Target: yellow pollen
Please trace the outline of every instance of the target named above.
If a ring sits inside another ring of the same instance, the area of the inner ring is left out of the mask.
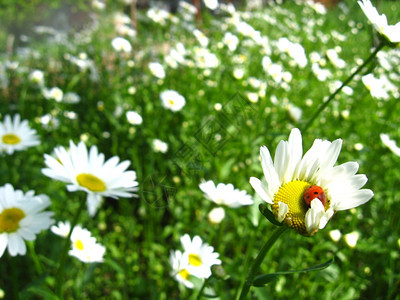
[[[168,100],[169,104],[174,105],[174,100],[170,100],[172,99]]]
[[[201,258],[196,254],[189,254],[189,264],[194,266],[196,267],[201,265],[202,263]]]
[[[275,194],[274,201],[272,208],[275,216],[278,216],[279,208],[279,201],[287,204],[289,209],[283,222],[290,227],[291,227],[301,234],[307,235],[305,223],[305,217],[306,213],[310,207],[305,203],[304,198],[304,193],[306,189],[312,185],[310,182],[296,180],[291,182],[287,183],[281,187],[276,195]],[[327,198],[325,206],[325,211],[329,208],[330,204],[330,200]]]
[[[3,135],[2,140],[2,141],[4,144],[15,145],[20,143],[21,141],[21,140],[17,135],[10,133],[11,134],[7,134]]]
[[[86,173],[82,173],[78,175],[77,175],[76,179],[79,185],[86,188],[91,191],[94,192],[101,192],[106,190],[106,188],[105,184],[102,180],[95,176],[91,174]]]
[[[82,241],[80,240],[76,240],[74,244],[77,249],[81,251],[84,249],[84,245]]]
[[[25,217],[25,213],[20,209],[15,207],[13,208],[4,209],[0,215],[0,233],[6,232],[9,233],[17,231],[19,227],[19,222]]]
[[[179,274],[183,279],[188,280],[189,276],[190,276],[189,272],[185,269],[184,269],[180,271]]]

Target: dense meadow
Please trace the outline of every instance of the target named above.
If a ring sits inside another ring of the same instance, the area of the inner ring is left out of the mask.
[[[46,210],[54,212],[54,223],[72,221],[87,194],[82,191],[67,191],[65,183],[45,176],[45,154],[55,156],[54,148],[84,141],[88,148],[94,144],[106,159],[116,156],[131,163],[128,169],[136,172],[138,187],[134,197],[105,197],[95,212],[82,211],[77,222],[106,248],[102,262],[86,263],[72,256],[66,258],[62,287],[65,299],[197,299],[204,298],[235,299],[252,261],[276,227],[260,213],[258,205],[264,202],[248,183],[251,176],[262,178],[263,172],[260,162],[260,147],[265,144],[273,155],[280,140],[287,140],[292,128],[302,130],[304,153],[317,138],[331,141],[344,140],[338,163],[358,161],[360,173],[369,177],[365,188],[374,191],[374,197],[364,205],[336,213],[326,227],[310,238],[290,230],[279,238],[261,265],[258,274],[304,269],[330,261],[329,267],[320,270],[276,276],[268,285],[251,288],[251,299],[397,299],[400,288],[399,260],[400,228],[397,214],[400,210],[399,177],[399,151],[383,137],[386,133],[393,141],[400,141],[399,121],[400,48],[383,47],[372,61],[315,116],[324,101],[367,59],[379,39],[355,0],[348,0],[329,10],[306,1],[288,1],[268,4],[260,9],[221,4],[215,9],[204,6],[197,17],[193,6],[181,1],[172,15],[164,6],[139,9],[136,13],[136,23],[132,22],[130,7],[119,2],[107,1],[107,7],[95,1],[86,16],[90,19],[82,28],[65,31],[37,24],[28,35],[17,36],[13,51],[1,45],[0,62],[0,120],[19,114],[37,134],[41,143],[20,151],[0,153],[0,185],[8,183],[16,189],[48,195],[52,204]],[[43,230],[27,246],[26,255],[11,256],[5,251],[0,260],[0,295],[4,298],[39,299],[56,299],[58,275],[65,239],[48,230]],[[182,250],[181,236],[198,236],[218,253],[221,264],[214,266],[203,290],[199,292],[204,280],[189,288],[177,280],[170,259],[171,251]],[[250,194],[255,203],[234,208],[209,201],[198,185],[208,180],[231,185]],[[380,1],[377,9],[393,24],[400,20],[400,2]],[[5,45],[7,34],[0,35]]]

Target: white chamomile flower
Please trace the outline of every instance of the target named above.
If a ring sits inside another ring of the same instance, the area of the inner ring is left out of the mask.
[[[380,15],[377,10],[372,4],[370,0],[359,0],[358,3],[368,19],[372,24],[376,31],[387,39],[391,43],[400,43],[400,21],[395,25],[388,25],[387,19],[385,14]]]
[[[0,152],[4,151],[5,152],[10,155],[17,151],[23,150],[29,147],[38,145],[40,142],[39,138],[36,134],[36,130],[30,128],[27,120],[23,120],[21,123],[20,114],[15,114],[12,120],[9,115],[6,115],[3,122],[0,122]]]
[[[117,37],[112,40],[112,47],[118,52],[123,52],[128,53],[132,51],[132,46],[129,41],[124,38],[120,37]]]
[[[388,134],[381,133],[380,136],[382,143],[393,152],[396,156],[400,156],[400,147],[398,147],[396,141],[395,141],[391,139],[390,138]]]
[[[213,224],[218,224],[222,222],[222,221],[225,217],[225,211],[223,207],[214,207],[208,214],[208,220]]]
[[[40,231],[48,229],[54,222],[52,218],[54,212],[42,211],[50,205],[49,197],[45,195],[34,195],[34,191],[29,191],[24,193],[20,190],[15,190],[11,184],[6,184],[0,188],[0,258],[4,253],[5,249],[8,248],[8,252],[11,256],[22,255],[26,255],[26,246],[23,240],[31,241],[35,240],[37,235]]]
[[[69,221],[64,222],[60,221],[57,223],[57,227],[56,225],[51,226],[50,230],[55,234],[62,237],[66,238],[68,235],[71,229],[71,225]]]
[[[367,202],[373,197],[373,192],[368,189],[360,189],[367,183],[367,177],[362,174],[356,174],[359,166],[357,162],[347,162],[340,165],[334,166],[341,150],[342,140],[338,139],[332,142],[320,139],[316,139],[311,147],[303,156],[302,137],[299,129],[293,129],[287,141],[280,141],[276,150],[273,162],[269,150],[264,145],[260,150],[262,166],[265,178],[264,182],[254,177],[250,178],[250,183],[260,197],[272,206],[272,210],[278,220],[305,236],[311,236],[324,227],[336,211],[351,209]]]
[[[357,244],[358,240],[360,236],[360,234],[356,231],[349,233],[345,235],[344,234],[344,239],[347,244],[350,248],[355,248]]]
[[[90,216],[94,216],[100,204],[103,197],[109,197],[117,199],[120,197],[128,197],[137,196],[132,193],[138,190],[138,184],[135,171],[126,171],[130,164],[128,161],[119,162],[119,157],[115,156],[105,161],[105,155],[98,152],[97,146],[93,146],[88,150],[85,144],[81,141],[77,146],[70,140],[70,148],[68,152],[64,147],[58,147],[54,149],[55,157],[45,154],[45,163],[47,168],[42,169],[42,173],[48,177],[68,183],[67,188],[69,192],[78,191],[84,191],[88,194],[87,201],[88,210]]]
[[[188,273],[195,276],[199,278],[206,278],[210,277],[212,273],[211,268],[212,265],[220,265],[222,261],[218,259],[219,255],[218,253],[214,252],[214,248],[206,243],[203,243],[199,236],[195,236],[192,241],[188,234],[183,235],[181,238],[181,243],[184,250],[182,257],[182,261],[183,265],[186,265],[186,269]]]
[[[56,87],[53,87],[49,89],[44,88],[42,91],[43,96],[47,99],[51,100],[55,100],[56,102],[60,102],[63,100],[64,94],[63,96],[63,92],[60,88]]]
[[[30,81],[40,86],[44,86],[44,72],[40,70],[33,70],[29,75],[29,77],[28,77]]]
[[[91,236],[91,232],[79,226],[75,226],[71,234],[71,239],[72,249],[68,253],[72,256],[76,257],[81,261],[87,263],[102,262],[105,260],[103,259],[105,252],[105,247],[97,243],[95,238]]]
[[[126,113],[126,117],[129,123],[133,125],[138,125],[142,124],[143,120],[140,114],[135,111],[127,111]]]
[[[229,183],[230,184],[219,183],[216,187],[212,180],[207,181],[203,180],[201,184],[199,185],[200,189],[204,192],[204,196],[208,199],[219,205],[225,205],[232,208],[236,208],[241,206],[253,204],[253,200],[251,196],[247,194],[247,192],[243,190],[235,189],[233,185]]]
[[[159,63],[157,62],[152,62],[148,64],[148,66],[152,75],[160,79],[164,79],[166,74],[165,73],[163,66]]]
[[[179,249],[175,251],[171,251],[170,254],[170,264],[172,268],[171,275],[172,276],[179,282],[183,284],[188,288],[193,289],[194,285],[190,280],[192,275],[188,272],[186,268],[188,263],[187,260],[184,261],[182,253]]]
[[[155,152],[166,153],[168,150],[168,144],[159,139],[153,139],[152,144],[153,149]]]
[[[167,90],[160,93],[160,96],[162,104],[165,108],[169,109],[174,112],[179,111],[182,109],[186,102],[184,97],[177,92],[173,90]]]

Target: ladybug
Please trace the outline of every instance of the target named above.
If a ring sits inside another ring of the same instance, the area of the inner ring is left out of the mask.
[[[326,198],[326,196],[324,191],[320,186],[312,185],[305,190],[304,195],[304,200],[307,205],[310,206],[313,199],[318,198],[322,203],[325,208]]]

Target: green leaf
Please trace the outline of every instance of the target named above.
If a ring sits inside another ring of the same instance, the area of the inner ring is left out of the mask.
[[[262,275],[257,276],[253,282],[254,287],[255,286],[262,286],[274,281],[277,280],[278,276],[282,275],[286,275],[296,273],[307,272],[312,271],[316,271],[324,269],[331,265],[334,261],[334,259],[332,259],[322,264],[314,266],[309,268],[298,270],[285,271]]]
[[[259,209],[263,216],[267,218],[271,223],[277,226],[282,226],[283,224],[278,222],[275,217],[274,215],[268,208],[265,204],[260,204],[259,207]]]
[[[38,286],[32,286],[27,289],[27,291],[30,293],[41,296],[42,298],[52,300],[58,300],[59,298],[51,290],[44,287]]]

